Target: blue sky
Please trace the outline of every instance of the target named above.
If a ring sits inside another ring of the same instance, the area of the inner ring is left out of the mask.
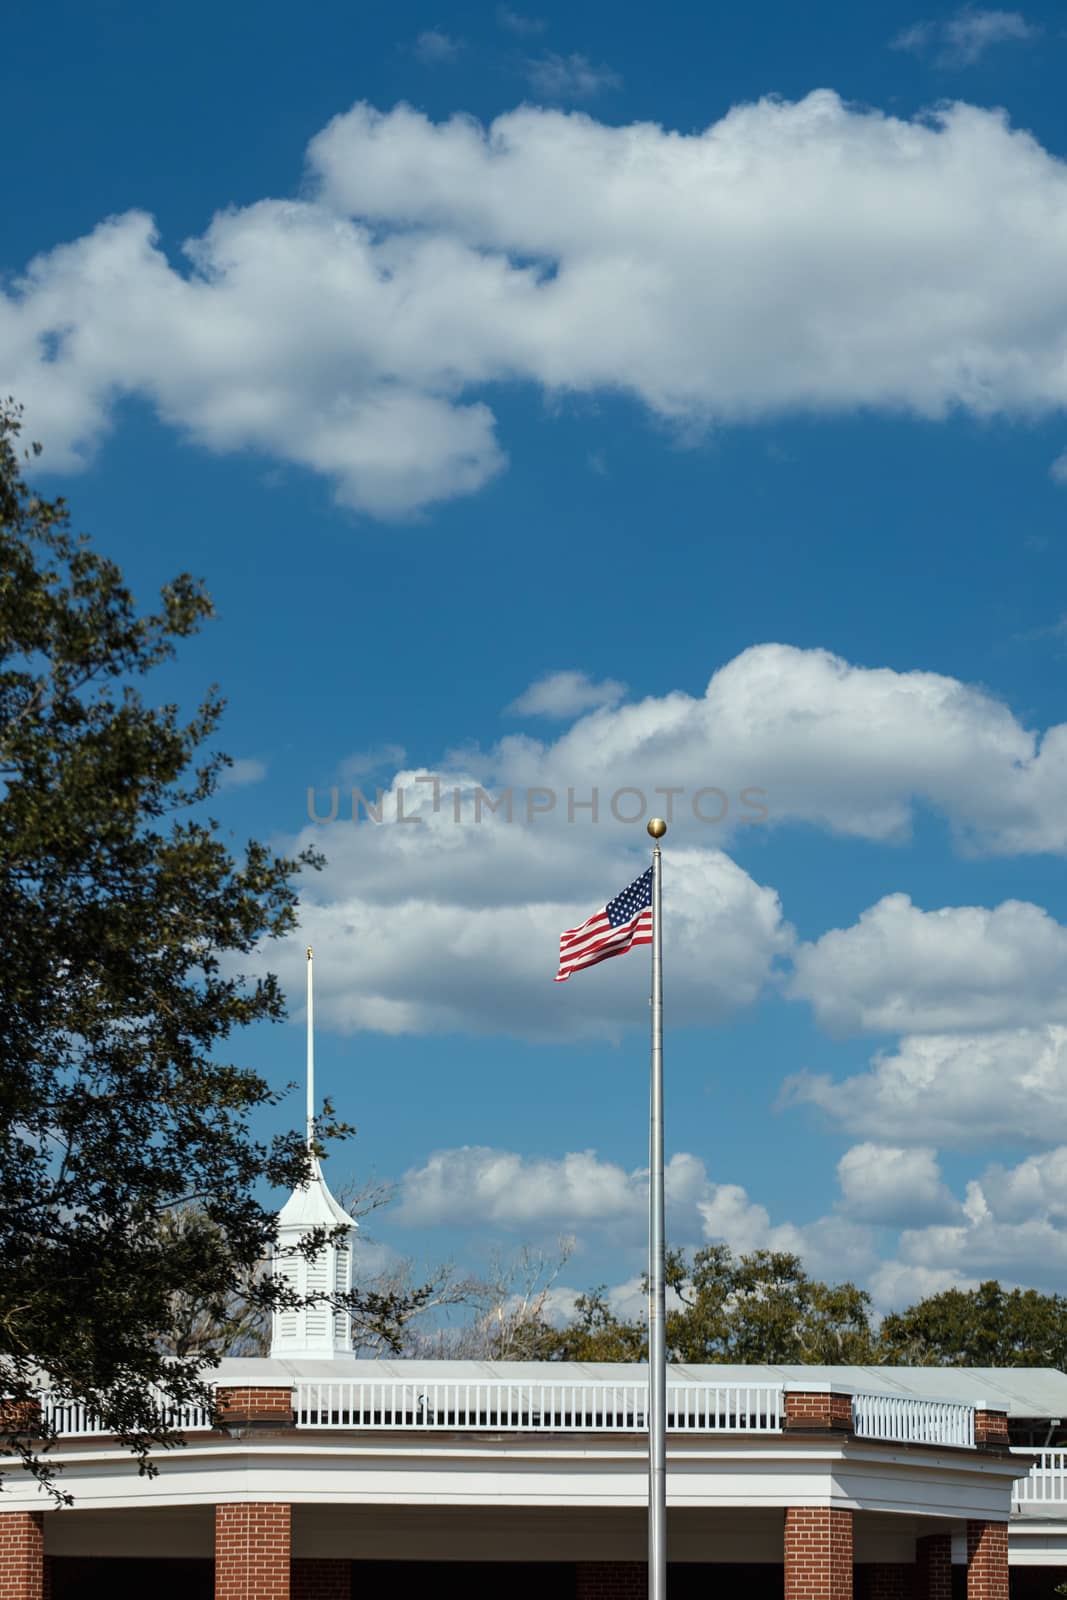
[[[575,1236],[567,1284],[631,1286],[642,1265],[647,1082],[645,960],[636,954],[554,987],[555,937],[634,877],[646,858],[644,829],[611,820],[616,789],[683,789],[666,845],[668,1138],[674,1243],[797,1248],[820,1275],[863,1281],[882,1307],[986,1276],[1059,1288],[1067,1254],[1067,940],[1064,663],[1067,644],[1067,125],[1061,96],[1067,39],[1055,8],[848,7],[648,8],[318,7],[310,24],[277,5],[156,8],[122,3],[25,9],[7,21],[2,100],[25,155],[7,171],[0,285],[0,386],[24,400],[45,476],[145,596],[178,568],[204,575],[220,616],[170,672],[165,688],[189,701],[217,681],[229,699],[223,744],[239,763],[217,812],[234,835],[319,843],[331,865],[307,890],[304,932],[270,957],[293,996],[294,1025],[250,1037],[247,1052],[277,1084],[300,1075],[304,936],[316,944],[319,1083],[361,1133],[331,1160],[331,1180],[373,1172],[400,1185],[369,1254],[482,1263],[492,1251]],[[350,821],[353,783],[415,812],[413,825]],[[516,820],[472,818],[476,786],[515,793]],[[712,786],[728,797],[721,824],[696,821],[691,796]],[[332,785],[343,794],[337,823],[309,822],[308,787],[324,812]],[[558,796],[553,812],[524,821],[530,785]],[[742,789],[764,790],[767,821],[743,822]],[[463,797],[434,816],[424,772]],[[567,788],[602,807],[567,823]]]

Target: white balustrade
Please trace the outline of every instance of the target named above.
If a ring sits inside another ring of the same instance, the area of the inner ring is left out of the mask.
[[[860,1393],[853,1396],[852,1403],[854,1429],[857,1436],[879,1440],[973,1448],[975,1443],[974,1418],[976,1408],[964,1404],[902,1397],[893,1395]]]
[[[112,1431],[85,1405],[56,1398],[45,1391],[39,1398],[42,1420],[60,1436],[66,1438],[107,1436]],[[160,1423],[168,1428],[184,1432],[211,1429],[211,1417],[208,1409],[192,1404],[176,1405],[163,1395],[157,1394]]]
[[[294,1394],[297,1427],[361,1429],[556,1432],[643,1432],[647,1426],[647,1387],[644,1383],[578,1382],[545,1383],[429,1381],[421,1384],[409,1382],[375,1382],[299,1383]],[[776,1385],[669,1384],[667,1391],[667,1427],[674,1432],[780,1432],[782,1424],[782,1390]]]
[[[1016,1481],[1013,1492],[1013,1501],[1016,1506],[1023,1507],[1046,1505],[1067,1505],[1067,1449],[1044,1449],[1033,1452],[1021,1450],[1015,1453],[1037,1455],[1028,1477]]]

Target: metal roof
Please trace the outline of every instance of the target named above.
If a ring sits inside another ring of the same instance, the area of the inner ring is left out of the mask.
[[[668,1380],[726,1384],[829,1383],[854,1393],[887,1393],[909,1398],[945,1400],[1004,1409],[1014,1418],[1067,1419],[1067,1375],[1054,1368],[984,1368],[773,1365],[683,1364],[668,1367]],[[644,1365],[621,1363],[568,1363],[507,1361],[359,1360],[341,1356],[334,1360],[228,1358],[210,1375],[221,1382],[393,1382],[430,1381],[465,1383],[488,1382],[543,1383],[644,1381]]]

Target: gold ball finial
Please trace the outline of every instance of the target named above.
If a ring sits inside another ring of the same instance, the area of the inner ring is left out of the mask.
[[[658,840],[667,832],[667,824],[662,818],[651,818],[647,825],[647,832],[653,838]]]

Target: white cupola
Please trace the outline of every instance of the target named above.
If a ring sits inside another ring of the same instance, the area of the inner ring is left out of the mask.
[[[278,1216],[278,1245],[274,1260],[274,1275],[285,1278],[301,1296],[320,1294],[346,1294],[351,1288],[355,1223],[332,1196],[316,1161],[311,1181],[305,1188],[295,1190]],[[350,1316],[326,1303],[273,1312],[271,1358],[299,1356],[321,1359],[352,1356]],[[310,1261],[294,1247],[316,1227],[333,1229],[340,1226],[348,1230],[343,1239],[326,1243]]]
[[[278,1240],[273,1262],[273,1274],[288,1281],[300,1296],[347,1294],[352,1285],[354,1235],[358,1225],[333,1198],[315,1158],[309,1183],[293,1192],[278,1216]],[[323,1359],[352,1357],[351,1322],[348,1312],[337,1310],[326,1300],[298,1309],[276,1310],[272,1316],[271,1358],[299,1356]],[[314,1134],[314,1084],[312,950],[307,948],[307,1135],[310,1148]],[[316,1228],[346,1230],[343,1236],[328,1241],[310,1261],[298,1251],[299,1242]]]

